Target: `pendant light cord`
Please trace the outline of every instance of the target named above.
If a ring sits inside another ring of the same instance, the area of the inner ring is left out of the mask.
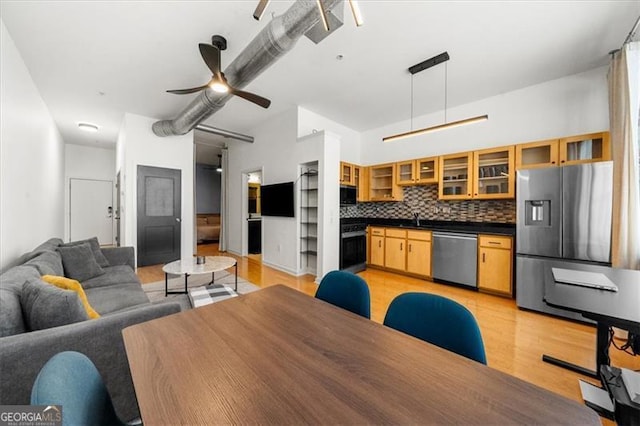
[[[413,80],[414,75],[412,73],[411,78],[411,95],[410,114],[410,118],[411,116],[410,123],[410,129],[412,132],[413,128],[413,122],[414,102],[414,78]]]
[[[445,62],[445,91],[444,110],[444,122],[446,125],[447,121],[447,100],[448,96],[447,92],[448,82],[448,71],[447,62]]]

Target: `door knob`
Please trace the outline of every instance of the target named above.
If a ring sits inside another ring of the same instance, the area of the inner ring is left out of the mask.
[[[181,222],[181,219],[179,218],[175,218],[176,222]]]

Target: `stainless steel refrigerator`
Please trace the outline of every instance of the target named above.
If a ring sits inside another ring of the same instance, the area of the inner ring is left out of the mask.
[[[516,299],[519,307],[582,320],[581,315],[547,306],[543,299],[545,283],[553,279],[551,267],[591,271],[595,265],[610,265],[611,248],[612,187],[613,163],[608,161],[569,166],[518,171],[516,193],[517,207],[516,262]]]

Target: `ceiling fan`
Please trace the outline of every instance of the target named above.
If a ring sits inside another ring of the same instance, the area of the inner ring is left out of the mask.
[[[255,94],[237,89],[228,84],[227,80],[221,70],[221,51],[226,50],[227,42],[225,38],[219,35],[214,35],[212,38],[212,44],[199,43],[199,49],[204,61],[213,74],[211,80],[206,84],[202,86],[187,89],[167,90],[168,93],[179,94],[190,94],[210,88],[216,92],[221,93],[228,93],[237,96],[254,103],[264,108],[268,108],[272,104],[270,100]]]

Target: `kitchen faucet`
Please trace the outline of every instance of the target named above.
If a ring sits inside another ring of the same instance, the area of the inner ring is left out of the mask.
[[[412,213],[415,219],[415,223],[416,227],[419,227],[420,225],[419,213],[420,212],[416,211]]]

